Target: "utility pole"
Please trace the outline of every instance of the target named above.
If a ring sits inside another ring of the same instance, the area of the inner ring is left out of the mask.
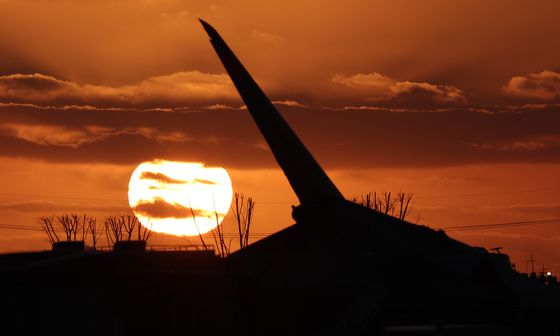
[[[531,273],[534,273],[534,264],[536,260],[535,260],[533,255],[531,255],[531,259],[526,260],[526,273],[529,274],[528,269],[528,265],[530,262],[531,266]]]

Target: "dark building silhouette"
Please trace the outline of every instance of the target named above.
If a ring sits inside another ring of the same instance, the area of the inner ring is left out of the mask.
[[[12,254],[0,257],[3,293],[1,330],[6,333],[113,335],[183,335],[199,333],[213,334],[280,335],[472,334],[480,335],[522,334],[538,330],[558,335],[557,313],[560,295],[557,288],[526,279],[511,269],[509,258],[504,254],[492,254],[448,237],[445,232],[399,220],[345,200],[334,184],[285,121],[220,36],[210,25],[201,20],[213,46],[301,203],[291,211],[295,224],[223,259],[206,252],[154,252],[144,251]]]

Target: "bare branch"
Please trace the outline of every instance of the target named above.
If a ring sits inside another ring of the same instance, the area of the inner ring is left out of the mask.
[[[123,217],[112,216],[108,216],[105,220],[104,224],[105,226],[105,232],[108,244],[111,246],[123,240],[123,220],[120,219]]]
[[[199,238],[203,246],[204,250],[208,250],[208,248],[199,229],[198,225],[196,221],[196,217],[193,209],[189,201],[189,209],[191,213],[192,218],[196,228]]]
[[[92,240],[92,246],[94,251],[96,250],[97,242],[100,235],[100,233],[98,229],[97,228],[97,222],[96,218],[90,216],[87,220],[87,231],[91,234]]]
[[[233,210],[234,216],[236,220],[238,233],[239,237],[239,245],[241,249],[248,246],[249,237],[250,233],[250,229],[254,207],[255,203],[251,197],[244,198],[246,197],[241,193],[236,192],[234,195],[234,205]]]
[[[53,225],[54,219],[54,217],[40,217],[40,219],[43,229],[47,235],[51,243],[52,244],[60,241],[60,240]]]
[[[404,221],[410,215],[414,206],[413,197],[414,199],[414,193],[408,193],[400,192],[394,195],[390,192],[383,192],[382,196],[377,198],[377,193],[369,193],[353,198],[353,202],[363,206],[398,218]],[[417,216],[416,222],[419,222],[421,216]]]

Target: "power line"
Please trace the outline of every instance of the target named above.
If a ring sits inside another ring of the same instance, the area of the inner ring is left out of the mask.
[[[416,199],[433,199],[448,198],[471,197],[489,196],[500,195],[514,194],[527,193],[539,192],[548,191],[555,191],[560,190],[560,187],[552,187],[548,188],[531,189],[523,190],[516,190],[504,191],[492,192],[470,193],[460,194],[438,195],[433,195],[413,197]],[[266,201],[262,202],[257,202],[255,203],[277,204],[281,204],[292,203],[294,202],[278,201]]]
[[[548,188],[532,189],[524,190],[508,191],[496,192],[474,193],[463,194],[447,195],[436,195],[428,196],[416,197],[416,199],[427,199],[446,198],[469,197],[489,196],[498,195],[514,194],[525,193],[539,192],[546,191],[553,191],[560,190],[560,187],[552,187]]]
[[[0,223],[0,229],[14,230],[33,231],[42,232],[44,231],[43,227],[30,225],[12,224]],[[260,238],[268,236],[273,233],[267,232],[252,232],[249,236]],[[163,233],[153,232],[152,236],[165,237],[170,237],[185,238],[181,236],[175,236],[168,234]],[[224,233],[224,238],[237,238],[239,233],[232,232],[228,232]],[[57,229],[56,232],[65,232],[61,229]],[[208,232],[207,237],[210,237],[210,234]],[[193,238],[197,238],[197,236],[192,236]],[[103,230],[99,231],[103,233]]]
[[[521,221],[500,223],[484,224],[468,225],[460,226],[456,226],[440,228],[448,232],[453,231],[464,231],[479,230],[497,228],[504,228],[522,226],[526,226],[542,224],[547,224],[560,222],[560,218],[552,218],[554,219],[535,220]]]
[[[71,196],[50,195],[44,194],[38,194],[16,193],[0,193],[0,196],[26,197],[41,198],[48,198],[61,199],[76,200],[95,201],[118,202],[127,202],[127,200],[123,199],[98,198],[77,197]],[[294,200],[295,201],[259,201],[254,203],[263,204],[293,204],[298,202]]]
[[[466,231],[490,229],[509,228],[511,227],[528,226],[546,224],[560,223],[560,218],[553,218],[547,219],[530,220],[498,223],[465,225],[461,226],[442,227],[438,228],[448,232],[459,231]],[[17,224],[0,223],[0,229],[38,231],[43,231],[43,228],[38,226]],[[254,232],[249,235],[255,237],[266,237],[274,233],[271,232]],[[238,233],[233,232],[229,233],[223,233],[225,238],[234,238],[238,236]],[[170,235],[162,233],[153,233],[159,236],[169,237]]]
[[[430,199],[447,198],[470,197],[490,196],[512,194],[527,193],[560,190],[560,187],[552,187],[548,188],[531,189],[495,192],[473,193],[460,194],[438,195],[419,196],[415,199]],[[0,193],[0,196],[28,197],[43,198],[67,199],[74,200],[106,201],[113,202],[125,202],[127,201],[122,199],[100,198],[95,198],[72,196],[51,195],[45,194],[19,193]],[[257,201],[256,204],[288,204],[296,202],[296,200],[292,201]]]

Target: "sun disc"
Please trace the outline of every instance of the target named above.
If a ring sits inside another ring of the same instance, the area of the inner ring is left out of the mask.
[[[131,175],[128,192],[129,204],[134,213],[145,227],[153,231],[181,236],[193,236],[209,232],[222,222],[230,207],[232,198],[232,186],[230,177],[225,169],[217,167],[205,167],[202,163],[186,162],[178,162],[162,160],[152,160],[140,164]]]

